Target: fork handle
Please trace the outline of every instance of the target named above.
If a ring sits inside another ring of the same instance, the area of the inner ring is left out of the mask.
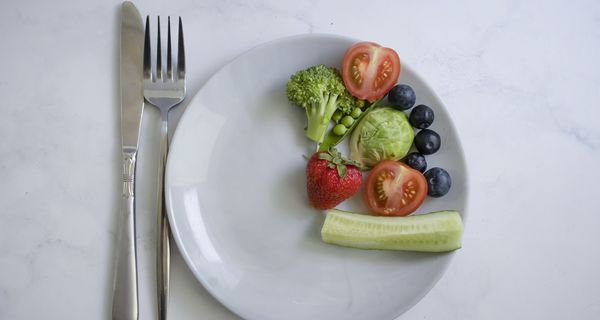
[[[168,122],[163,118],[161,129],[160,155],[159,162],[158,185],[158,225],[157,262],[157,276],[158,320],[165,320],[167,317],[170,280],[170,230],[166,212],[166,207],[164,199],[164,177],[166,160],[168,152]]]
[[[120,228],[120,237],[118,241],[118,252],[114,287],[112,317],[113,320],[138,320],[138,297],[136,261],[135,217],[135,201],[134,192],[135,182],[136,152],[123,152],[123,181],[122,202],[123,222]]]

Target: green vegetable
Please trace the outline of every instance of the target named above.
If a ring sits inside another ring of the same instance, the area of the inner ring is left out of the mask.
[[[361,115],[362,111],[360,108],[354,108],[351,112],[350,116],[355,119],[356,119]]]
[[[414,131],[409,122],[404,112],[388,107],[374,110],[362,118],[352,134],[350,142],[350,158],[361,163],[365,166],[370,167],[383,160],[398,160],[404,157],[411,147],[414,137]]]
[[[347,127],[349,127],[353,124],[355,120],[350,116],[344,116],[341,120],[341,122],[340,123]]]
[[[330,122],[335,111],[339,110],[344,114],[349,113],[355,106],[359,106],[358,100],[348,93],[345,87],[339,71],[334,68],[328,67],[324,65],[317,65],[304,70],[299,71],[291,77],[287,84],[287,94],[289,101],[305,109],[308,122],[306,133],[307,137],[312,140],[320,143],[323,139]]]
[[[338,124],[334,126],[333,131],[334,134],[340,136],[344,135],[347,131],[348,129],[345,125],[341,124]]]
[[[338,110],[335,111],[332,117],[332,118],[335,122],[339,122],[343,116],[344,115],[342,111],[338,109]]]
[[[366,104],[365,100],[357,100],[355,106],[360,109],[362,109]]]
[[[373,216],[347,212],[335,209],[329,210],[321,231],[323,242],[344,246],[365,249],[402,250],[408,251],[441,252],[454,250],[461,247],[461,240],[463,232],[463,224],[458,211],[442,211],[404,217],[391,217]]]
[[[337,135],[333,130],[328,133],[325,137],[323,141],[319,146],[319,151],[326,151],[340,143],[347,135],[351,133],[356,126],[365,115],[374,108],[376,107],[381,100],[377,100],[369,105],[356,120],[351,127],[347,128],[347,131],[342,135]],[[359,103],[364,103],[364,100],[358,100]]]

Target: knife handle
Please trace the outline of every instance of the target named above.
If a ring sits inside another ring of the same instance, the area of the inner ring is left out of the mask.
[[[136,152],[123,152],[123,182],[122,205],[122,211],[124,215],[124,220],[120,229],[120,236],[118,242],[118,252],[113,297],[113,301],[112,320],[138,320],[138,299],[136,250],[135,227],[135,196],[134,198],[135,182]]]

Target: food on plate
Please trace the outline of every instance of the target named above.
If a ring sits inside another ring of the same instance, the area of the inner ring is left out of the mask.
[[[343,136],[354,127],[354,123],[360,116],[363,112],[361,108],[364,107],[364,100],[357,100],[357,106],[356,106],[350,110],[345,110],[343,111],[339,109],[335,112],[332,118],[335,123],[334,128],[335,130],[330,131],[329,134],[332,134],[336,136]],[[329,145],[322,150],[326,150],[335,145]],[[342,139],[334,139],[340,141]],[[328,138],[326,137],[324,140]]]
[[[425,157],[421,154],[417,152],[412,152],[407,155],[403,160],[407,165],[416,170],[421,172],[421,173],[425,172],[425,171],[427,167],[427,163]]]
[[[304,70],[299,71],[291,77],[287,84],[287,94],[289,101],[305,109],[308,122],[306,130],[306,136],[313,141],[320,142],[323,140],[325,133],[328,128],[333,115],[336,110],[341,110],[342,113],[350,113],[353,108],[362,104],[347,91],[340,75],[337,69],[321,65],[317,65]]]
[[[441,211],[405,217],[378,217],[354,213],[334,209],[329,210],[321,231],[322,240],[327,243],[363,249],[401,250],[410,251],[433,252],[442,252],[460,249],[463,231],[463,224],[460,215],[457,211]]]
[[[355,119],[359,119],[357,118],[362,114],[362,110],[359,108],[354,108],[351,113],[350,116]]]
[[[428,188],[428,195],[432,197],[441,197],[448,193],[451,187],[451,178],[448,172],[444,169],[438,167],[434,167],[424,173],[425,178],[427,182]]]
[[[319,146],[319,151],[323,151],[328,150],[333,147],[340,143],[345,137],[349,135],[364,116],[371,110],[377,106],[380,100],[378,100],[367,107],[363,110],[359,108],[354,108],[350,115],[354,118],[354,122],[348,127],[345,126],[341,123],[336,124],[332,130],[327,133],[323,141]],[[344,128],[338,126],[340,125],[344,126]],[[355,113],[356,117],[351,114]],[[341,116],[338,121],[341,121]],[[355,111],[358,109],[360,112]],[[360,101],[365,101],[363,100],[357,100]]]
[[[332,119],[336,124],[341,123],[342,118],[345,116],[349,116],[355,119],[362,113],[362,109],[365,105],[365,101],[363,100],[357,100],[355,106],[351,109],[345,109],[343,110],[339,109],[333,114]]]
[[[353,124],[355,120],[352,116],[348,115],[346,116],[344,116],[340,121],[341,124],[348,128],[349,127]]]
[[[396,84],[400,73],[400,62],[396,51],[371,42],[360,42],[349,48],[345,54],[340,74],[336,68],[318,65],[296,72],[287,82],[287,94],[289,101],[305,109],[307,119],[306,136],[318,144],[318,151],[310,157],[306,170],[308,199],[312,206],[322,210],[331,209],[358,192],[362,183],[362,170],[372,168],[365,183],[363,197],[372,214],[379,216],[406,216],[416,211],[428,196],[441,197],[449,191],[451,184],[450,176],[444,169],[434,168],[427,171],[427,161],[425,157],[438,151],[442,145],[440,135],[429,128],[435,119],[433,109],[422,103],[413,108],[416,102],[416,93],[409,84]],[[427,233],[431,225],[442,228],[438,222],[452,216],[461,217],[455,212],[436,213],[420,216],[414,220],[368,217],[332,210],[323,229],[324,239],[348,239],[351,246],[363,247],[399,249],[433,251],[451,250],[460,246],[460,231],[458,235],[458,242],[447,242],[448,236],[438,238],[444,231]],[[350,135],[349,146],[350,160],[345,158],[333,147]],[[365,228],[362,235],[349,234],[353,222]],[[385,94],[391,106],[377,107]],[[404,228],[422,228],[423,232],[403,233]],[[391,232],[400,227],[400,233],[388,237],[386,231]],[[414,144],[417,151],[408,154]]]
[[[423,129],[418,132],[414,138],[414,142],[415,146],[419,152],[425,155],[429,155],[435,153],[440,149],[441,145],[441,139],[439,134],[434,131],[430,129]]]
[[[385,160],[377,164],[371,171],[368,176],[364,189],[364,199],[372,213],[376,215],[397,216],[405,216],[415,211],[423,202],[428,192],[428,187],[424,176],[419,172],[400,162],[389,160]]]
[[[341,109],[337,109],[332,116],[332,120],[337,123],[339,122],[344,115],[344,114]]]
[[[342,75],[345,86],[351,94],[359,99],[373,102],[382,98],[396,83],[399,77],[401,68],[399,56],[393,49],[382,47],[381,45],[371,42],[359,42],[348,49],[345,54],[342,66]]]
[[[362,182],[362,176],[360,164],[344,158],[336,149],[333,148],[327,151],[318,152],[312,155],[308,162],[306,170],[307,186],[307,191],[310,204],[314,207],[321,210],[333,208],[356,193],[359,189]]]
[[[416,95],[414,91],[411,86],[404,84],[400,84],[395,86],[389,91],[388,96],[388,101],[396,108],[400,110],[407,110],[413,107],[415,103],[416,99]]]
[[[433,110],[429,107],[425,105],[421,104],[413,108],[411,112],[409,117],[409,121],[413,127],[420,129],[425,129],[429,127],[433,123],[434,119],[434,114]]]
[[[408,152],[413,142],[414,135],[414,131],[409,123],[406,115],[403,112],[387,107],[372,110],[365,115],[360,121],[352,133],[350,141],[350,158],[368,167],[373,166],[383,160],[398,160],[404,157]]]
[[[342,136],[346,133],[348,129],[347,126],[346,126],[342,124],[338,124],[333,127],[332,131],[335,135]]]

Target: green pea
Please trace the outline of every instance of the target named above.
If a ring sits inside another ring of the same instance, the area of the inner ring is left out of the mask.
[[[339,109],[335,111],[332,117],[332,118],[336,123],[340,123],[339,122],[343,115],[343,112]]]
[[[355,103],[356,107],[357,107],[361,109],[363,108],[365,104],[365,100],[357,100],[356,105]]]
[[[362,110],[359,108],[354,108],[351,113],[350,116],[355,119],[356,119],[362,114]]]
[[[347,127],[350,127],[354,122],[354,118],[350,116],[344,116],[341,120],[341,122],[340,123]]]
[[[340,136],[344,135],[347,130],[347,127],[342,124],[338,124],[333,127],[333,133],[339,136]]]

